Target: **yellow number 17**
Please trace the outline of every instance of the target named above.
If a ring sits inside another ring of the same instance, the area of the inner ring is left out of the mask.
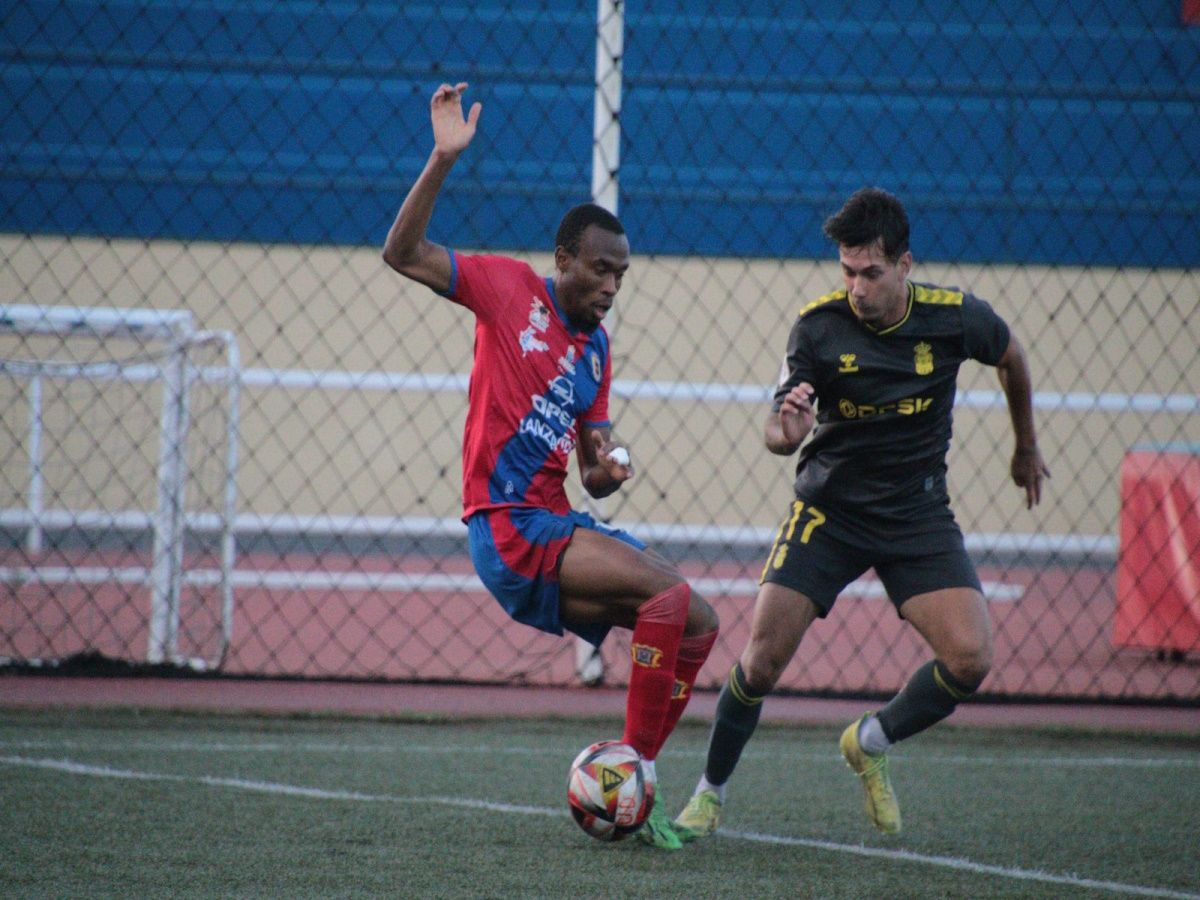
[[[793,504],[792,515],[781,527],[776,539],[774,551],[770,559],[770,564],[776,569],[781,569],[786,558],[788,546],[794,536],[802,514],[807,513],[808,519],[804,524],[799,537],[799,543],[804,544],[808,543],[814,530],[826,521],[826,515],[814,507],[806,506],[802,500],[796,500]]]

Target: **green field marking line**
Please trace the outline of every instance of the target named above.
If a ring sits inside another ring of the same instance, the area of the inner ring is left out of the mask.
[[[231,788],[267,794],[339,801],[434,805],[520,814],[567,818],[566,810],[463,798],[380,795],[214,776],[188,776],[97,766],[64,759],[42,759],[17,756],[0,756],[0,765],[42,769],[83,776],[145,781],[165,781]],[[826,851],[926,865],[1008,879],[1092,889],[1145,897],[1170,898],[1174,900],[1200,900],[1200,894],[1023,869],[979,863],[966,859],[784,836],[752,832],[722,831],[720,837],[781,846],[799,846]]]

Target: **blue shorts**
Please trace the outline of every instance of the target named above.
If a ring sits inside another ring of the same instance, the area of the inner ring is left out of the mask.
[[[586,528],[610,536],[642,551],[647,545],[625,531],[602,524],[586,513],[575,511],[562,515],[540,508],[506,507],[474,513],[467,522],[470,554],[476,571],[485,586],[514,620],[548,633],[561,635],[564,631],[559,605],[559,564],[576,528]],[[610,629],[608,625],[565,626],[594,646],[599,646]]]

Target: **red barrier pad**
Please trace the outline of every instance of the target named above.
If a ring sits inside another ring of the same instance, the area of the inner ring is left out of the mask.
[[[1121,473],[1120,552],[1117,571],[1117,599],[1113,637],[1114,645],[1183,652],[1200,650],[1200,451],[1182,450],[1132,450],[1124,457]]]

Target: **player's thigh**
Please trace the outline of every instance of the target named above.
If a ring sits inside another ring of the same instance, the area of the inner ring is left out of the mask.
[[[684,581],[678,569],[660,556],[629,544],[615,537],[587,528],[577,528],[559,562],[560,610],[565,620],[587,622],[599,621],[631,627],[636,620],[637,609],[648,599]]]
[[[990,617],[974,565],[966,551],[956,526],[952,532],[932,538],[924,552],[895,557],[876,565],[876,571],[902,617],[911,623],[925,639],[936,655],[956,675],[967,681],[984,676],[991,663],[992,637]]]
[[[797,591],[776,583],[766,582],[760,585],[753,612],[750,638],[740,657],[740,665],[748,687],[758,693],[765,693],[772,689],[795,653],[807,629],[821,612],[810,598]]]
[[[842,590],[871,566],[874,554],[846,540],[850,529],[837,519],[803,501],[795,500],[781,524],[762,570],[760,581],[761,585],[775,584],[804,596],[815,605],[819,618],[828,615]]]
[[[946,665],[955,676],[966,682],[982,679],[990,668],[992,657],[992,627],[986,601],[981,592],[971,587],[952,587],[933,591],[911,597],[900,606],[900,614],[915,627],[930,646],[936,657]]]

